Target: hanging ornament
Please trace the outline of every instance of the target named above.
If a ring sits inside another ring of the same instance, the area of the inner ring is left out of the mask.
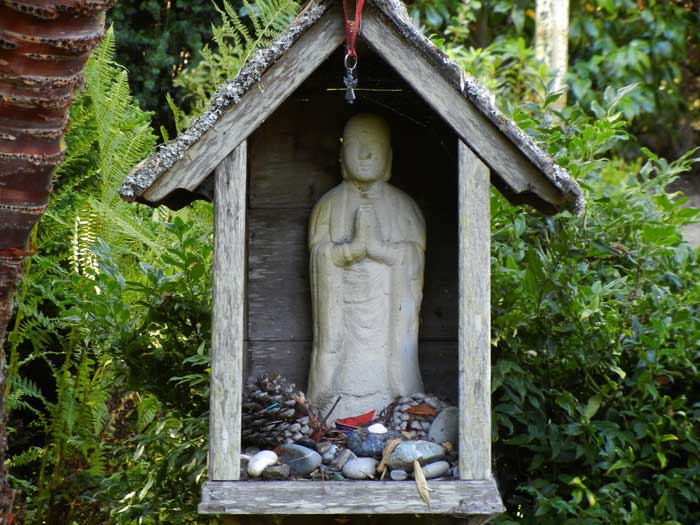
[[[351,104],[356,100],[355,91],[358,81],[356,71],[358,60],[355,44],[358,32],[359,32],[364,4],[364,0],[355,0],[355,15],[353,20],[349,20],[349,15],[348,0],[343,0],[343,9],[346,39],[346,53],[344,61],[345,73],[343,80],[346,90],[345,100]]]

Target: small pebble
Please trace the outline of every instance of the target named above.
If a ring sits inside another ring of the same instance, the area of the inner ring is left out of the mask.
[[[249,460],[247,467],[247,472],[249,476],[255,478],[259,477],[268,466],[275,464],[278,460],[278,456],[272,451],[260,451]]]
[[[349,461],[345,464],[342,471],[343,475],[349,478],[358,480],[370,478],[375,474],[378,461],[373,458],[358,458]]]
[[[400,469],[395,469],[390,472],[390,478],[395,481],[402,481],[407,479],[409,474],[405,471]]]

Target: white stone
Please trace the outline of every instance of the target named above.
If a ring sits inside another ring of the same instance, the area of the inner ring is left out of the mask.
[[[309,228],[310,268],[314,338],[308,386],[308,398],[326,414],[340,396],[340,401],[333,413],[334,418],[350,417],[381,409],[398,397],[424,391],[418,363],[418,328],[423,282],[424,254],[426,242],[425,221],[419,208],[409,196],[387,183],[391,175],[391,146],[388,126],[380,117],[362,114],[350,119],[345,127],[341,157],[342,183],[324,195],[312,210]]]
[[[260,451],[252,457],[248,463],[247,470],[249,477],[259,477],[268,466],[275,464],[278,460],[278,456],[272,451]]]
[[[379,423],[375,423],[375,424],[369,426],[367,429],[369,432],[379,434],[383,434],[388,432],[388,430],[383,424]]]
[[[349,461],[345,464],[342,470],[343,475],[349,478],[359,480],[368,478],[374,476],[378,462],[375,458],[357,458]]]

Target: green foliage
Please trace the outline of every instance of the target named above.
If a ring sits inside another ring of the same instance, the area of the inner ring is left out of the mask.
[[[674,19],[691,20],[682,2],[642,2],[646,8],[633,13],[635,1],[572,2],[572,37],[598,26],[599,38],[590,47],[574,41],[574,56],[614,44],[622,69],[611,71],[600,58],[584,57],[573,74],[591,78],[590,89],[576,95],[580,103],[554,113],[546,71],[536,61],[528,41],[532,26],[532,2],[521,0],[445,1],[413,4],[413,14],[442,36],[446,52],[495,91],[503,108],[583,185],[589,205],[581,218],[567,213],[548,218],[513,207],[495,192],[492,199],[493,407],[496,476],[509,511],[494,522],[504,524],[686,524],[700,522],[700,381],[696,365],[700,357],[700,255],[684,242],[679,228],[700,219],[682,196],[665,192],[669,184],[692,164],[688,154],[672,164],[644,149],[641,158],[620,158],[615,154],[630,142],[627,117],[643,122],[653,60],[636,57],[633,46],[649,46],[648,40],[672,42],[667,71],[676,74],[682,45],[673,31],[687,31],[688,25],[671,26]],[[30,523],[182,524],[210,522],[196,515],[199,486],[206,474],[206,451],[211,293],[211,208],[203,205],[177,214],[122,204],[114,192],[124,175],[155,143],[146,115],[128,95],[126,72],[114,63],[112,33],[88,64],[86,91],[73,104],[66,162],[61,168],[52,205],[35,235],[40,254],[32,259],[17,297],[16,320],[9,336],[9,404],[12,411],[11,468],[23,516]],[[216,48],[204,50],[202,63],[178,77],[199,110],[220,82],[233,76],[255,51],[268,43],[298,9],[282,0],[236,9],[228,4],[216,9],[224,22],[214,29]],[[171,79],[192,56],[179,32],[198,39],[201,26],[176,22],[153,57],[138,47],[130,66],[146,80],[176,45],[164,78]],[[124,37],[136,43],[154,13],[181,16],[179,3],[122,3],[116,12],[136,29]],[[173,99],[157,98],[183,123]],[[667,106],[673,121],[686,102]],[[205,13],[205,7],[189,3],[192,13]]]
[[[16,337],[33,343],[32,351],[20,368],[29,361],[39,361],[49,369],[51,380],[41,388],[20,376],[13,384],[10,400],[12,410],[27,408],[35,415],[30,431],[45,434],[44,448],[32,447],[17,453],[10,459],[16,484],[23,489],[27,511],[24,519],[40,523],[65,516],[66,523],[89,523],[108,518],[114,523],[196,523],[195,503],[206,466],[208,356],[210,287],[211,241],[210,235],[202,236],[195,224],[176,217],[173,223],[159,223],[152,227],[173,242],[152,265],[142,264],[142,275],[127,281],[103,240],[92,248],[97,268],[79,272],[61,267],[49,259],[37,255],[33,264],[43,269],[41,281],[30,277],[23,283],[33,304],[20,304],[26,320],[46,318],[45,311],[57,312],[44,323],[24,323]],[[43,290],[50,278],[52,292]]]
[[[279,33],[286,29],[290,22],[299,10],[299,4],[292,0],[256,0],[253,4],[243,0],[243,9],[240,15],[229,2],[224,0],[222,8],[215,6],[221,18],[221,24],[211,28],[216,48],[212,49],[207,45],[201,51],[201,61],[196,65],[181,72],[174,81],[174,85],[184,89],[188,92],[187,100],[192,106],[195,114],[204,111],[210,98],[218,86],[227,80],[236,77],[241,68],[253,55],[257,50],[267,48]]]
[[[23,519],[37,523],[196,523],[195,502],[206,463],[206,411],[210,297],[211,209],[199,207],[179,215],[159,211],[152,213],[120,201],[115,190],[129,170],[153,147],[155,140],[148,123],[149,115],[138,108],[129,93],[125,70],[113,62],[114,36],[110,30],[86,66],[86,87],[73,104],[66,160],[57,173],[59,177],[50,209],[42,219],[34,238],[39,254],[31,259],[17,299],[15,324],[9,334],[8,409],[12,411],[11,460],[13,483],[22,490]]]
[[[212,12],[212,0],[119,0],[108,14],[109,22],[115,25],[117,32],[117,61],[128,66],[131,90],[136,95],[141,106],[155,112],[154,128],[166,127],[170,132],[174,131],[171,112],[165,99],[165,93],[172,92],[178,101],[184,94],[181,90],[173,88],[172,81],[177,74],[197,60],[198,54],[204,43],[211,39],[210,24]]]
[[[616,90],[632,84],[639,85],[622,103],[619,108],[631,123],[633,134],[642,136],[642,143],[670,155],[679,156],[696,143],[700,133],[700,89],[695,79],[700,75],[697,57],[700,51],[697,28],[700,24],[700,4],[695,0],[576,0],[570,2],[569,67],[568,77],[569,100],[587,108],[594,103],[603,104],[602,94],[608,86]],[[526,49],[531,49],[534,36],[534,2],[530,0],[440,0],[428,2],[421,0],[411,5],[413,19],[423,23],[428,31],[444,41],[450,51],[477,58],[496,56],[524,41]]]
[[[666,187],[691,166],[691,153],[671,164],[645,149],[645,158],[633,162],[603,158],[628,138],[620,109],[635,87],[617,91],[608,88],[602,95],[603,105],[592,104],[590,116],[579,107],[570,107],[553,117],[546,108],[556,97],[537,98],[537,92],[529,95],[534,102],[524,105],[504,104],[521,127],[532,135],[585,186],[588,207],[584,216],[577,218],[565,213],[549,219],[512,207],[500,196],[493,197],[492,304],[494,359],[493,392],[496,471],[509,512],[495,523],[570,524],[682,524],[700,521],[700,412],[697,364],[700,354],[700,254],[683,241],[680,227],[700,221],[700,211],[687,207],[687,198],[667,193]]]

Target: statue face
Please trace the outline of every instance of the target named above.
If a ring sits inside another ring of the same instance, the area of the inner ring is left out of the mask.
[[[372,182],[384,180],[390,166],[391,156],[391,149],[389,139],[388,128],[384,121],[377,117],[359,116],[350,120],[345,128],[341,158],[344,167],[348,178],[360,182]]]

